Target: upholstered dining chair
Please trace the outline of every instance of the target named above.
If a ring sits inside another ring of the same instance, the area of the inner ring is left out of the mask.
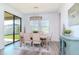
[[[24,43],[24,32],[20,32],[20,48]]]
[[[28,43],[31,45],[32,41],[30,38],[30,34],[28,33],[20,32],[20,46],[24,46],[23,45],[25,46],[27,42]]]
[[[40,35],[39,33],[34,33],[32,34],[33,40],[33,44],[41,44]]]
[[[30,44],[31,47],[32,41],[30,35],[30,33],[24,33],[24,36],[25,44],[28,44],[26,43]]]
[[[46,46],[48,50],[51,42],[52,36],[52,34],[50,35],[51,34],[47,34]]]
[[[40,36],[42,40],[43,38],[42,43],[42,47],[46,47],[47,45],[47,39],[48,35],[44,33],[41,35]]]

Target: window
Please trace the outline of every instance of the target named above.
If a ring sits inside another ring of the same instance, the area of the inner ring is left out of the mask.
[[[49,20],[30,20],[30,24],[32,28],[32,31],[41,31],[47,33],[49,32]]]
[[[32,30],[33,31],[39,31],[39,21],[37,20],[31,20],[30,23]]]
[[[39,23],[41,23],[41,31],[48,33],[49,31],[49,21],[47,20],[43,20]]]

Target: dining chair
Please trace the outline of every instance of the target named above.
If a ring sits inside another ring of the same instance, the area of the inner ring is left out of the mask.
[[[32,41],[30,35],[30,33],[24,33],[24,37],[25,45],[28,44],[30,44],[31,47]]]
[[[43,47],[47,47],[47,41],[48,43],[47,39],[48,35],[47,34],[43,34],[40,36],[43,40],[44,45],[43,43],[42,45]]]
[[[30,38],[30,34],[28,33],[20,32],[20,48],[22,46],[26,46],[27,43],[31,45],[32,41]]]
[[[40,35],[39,33],[34,33],[32,34],[33,38],[33,44],[41,44]]]
[[[51,44],[52,34],[50,36],[48,33],[46,43],[47,49],[49,49]]]
[[[24,43],[24,32],[20,32],[20,48]]]

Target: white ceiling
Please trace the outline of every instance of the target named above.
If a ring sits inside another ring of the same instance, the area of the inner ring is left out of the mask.
[[[50,12],[55,12],[59,10],[63,4],[61,3],[9,3],[9,5],[15,8],[19,11],[23,13],[37,13]],[[34,7],[38,7],[39,8],[34,8]]]

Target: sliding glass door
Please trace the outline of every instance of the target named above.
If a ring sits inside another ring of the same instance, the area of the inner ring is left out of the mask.
[[[13,42],[13,15],[10,14],[6,12],[4,14],[4,33],[5,45]]]
[[[14,41],[18,41],[20,38],[19,34],[21,31],[21,18],[16,16],[15,15],[14,26],[15,27],[14,30],[15,34],[14,32],[15,36],[15,37]]]
[[[17,16],[7,12],[5,12],[4,15],[4,33],[5,45],[13,43],[19,40],[19,34],[21,30],[21,18]]]

